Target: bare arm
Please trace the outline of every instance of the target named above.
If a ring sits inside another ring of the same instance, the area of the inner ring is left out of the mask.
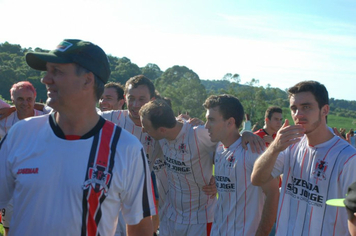
[[[10,107],[5,107],[0,109],[0,120],[1,120],[7,117],[12,114],[12,113],[16,111],[16,107],[14,106]]]
[[[265,193],[266,197],[262,213],[261,220],[258,227],[256,234],[256,236],[268,236],[275,222],[277,213],[279,196],[279,191],[278,186],[279,182],[279,178],[275,178],[270,181],[264,185],[262,187],[264,193]]]
[[[277,158],[280,152],[284,150],[289,146],[295,143],[299,142],[300,138],[304,135],[304,131],[303,127],[299,125],[295,125],[289,126],[289,122],[287,119],[281,129],[277,133],[277,135],[275,139],[269,147],[256,161],[253,168],[251,179],[253,185],[260,186],[264,184],[273,179],[271,173],[275,164]]]
[[[152,222],[151,217],[146,217],[140,221],[141,222],[135,225],[127,225],[126,228],[127,232],[127,236],[152,236],[153,234],[153,226]]]

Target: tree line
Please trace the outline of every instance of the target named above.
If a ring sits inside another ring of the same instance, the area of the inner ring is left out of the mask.
[[[173,109],[176,114],[186,112],[195,117],[204,118],[205,111],[202,105],[205,100],[209,95],[225,93],[231,94],[239,98],[245,109],[245,113],[249,113],[252,118],[254,123],[257,122],[262,126],[265,111],[268,106],[275,105],[286,109],[289,105],[287,92],[278,88],[272,88],[269,84],[265,87],[259,85],[259,80],[253,78],[249,83],[241,84],[240,78],[238,74],[227,73],[219,80],[200,80],[199,76],[192,70],[184,66],[173,66],[164,71],[161,70],[157,64],[149,63],[143,67],[139,67],[128,58],[124,57],[120,58],[112,55],[108,55],[112,73],[111,72],[110,81],[119,82],[124,85],[127,80],[133,76],[143,74],[154,82],[156,88],[160,95],[171,99]],[[49,51],[39,48],[23,48],[19,45],[6,42],[0,44],[0,95],[6,100],[10,100],[9,90],[13,84],[19,81],[28,80],[34,85],[37,91],[37,100],[45,101],[47,96],[45,86],[39,81],[45,73],[31,69],[26,63],[24,55],[28,52],[34,51],[39,52],[44,52]],[[356,101],[349,101],[330,98],[331,113],[338,116],[356,118]]]

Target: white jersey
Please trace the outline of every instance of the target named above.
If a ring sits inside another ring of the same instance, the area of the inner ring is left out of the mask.
[[[89,132],[78,140],[67,140],[60,128],[56,123],[53,114],[30,118],[17,122],[2,141],[0,145],[0,184],[2,188],[0,192],[0,208],[4,207],[13,196],[14,210],[10,226],[12,235],[114,235],[118,215],[121,209],[126,222],[131,225],[138,224],[145,216],[155,215],[155,209],[148,166],[142,146],[135,137],[112,123],[101,118],[96,126]]]
[[[147,158],[151,172],[153,170],[154,160],[162,157],[162,151],[158,143],[150,136],[146,133],[142,132],[142,127],[137,125],[133,122],[129,116],[129,110],[116,110],[114,111],[106,111],[101,114],[104,118],[116,124],[129,132],[139,139],[144,148]]]
[[[166,164],[166,169],[168,174],[169,192],[166,200],[167,216],[170,220],[180,224],[201,224],[208,223],[213,221],[214,210],[216,199],[211,199],[202,191],[202,187],[209,184],[212,173],[213,159],[212,154],[215,150],[217,144],[211,142],[207,130],[202,126],[198,126],[194,127],[188,123],[184,122],[181,130],[175,140],[169,141],[165,139],[160,140]]]
[[[19,119],[16,111],[14,112],[13,112],[7,117],[1,120],[0,121],[0,139],[4,136],[15,123],[19,121]],[[34,110],[34,116],[39,116],[44,114],[42,111]]]
[[[265,196],[261,187],[251,185],[251,176],[253,165],[259,154],[257,153],[252,153],[251,149],[246,150],[242,148],[241,137],[227,148],[220,144],[217,149],[215,155],[215,176],[216,184],[219,196],[215,213],[214,221],[212,226],[211,235],[235,235],[244,236],[255,235],[260,221],[264,203]]]
[[[344,198],[349,185],[355,181],[356,177],[356,150],[349,144],[337,136],[324,143],[314,146],[309,146],[305,135],[299,143],[290,146],[278,156],[277,160],[272,173],[273,178],[283,174],[283,179],[277,216],[277,235],[309,235],[313,236],[320,235],[349,235],[347,224],[347,214],[345,208],[340,208],[329,206],[325,204],[326,200],[337,198]]]
[[[4,101],[0,99],[0,108],[7,108],[11,106]],[[6,133],[0,125],[0,141],[2,137],[5,136]]]
[[[160,161],[163,157],[162,150],[158,142],[151,137],[146,133],[142,132],[142,127],[137,125],[133,122],[129,116],[129,110],[113,110],[99,113],[106,119],[116,124],[126,130],[132,134],[140,141],[144,148],[151,172],[154,168],[157,172],[158,171],[163,168],[164,170],[164,162]],[[163,188],[162,183],[157,186],[160,199],[159,204],[159,215],[163,215],[163,207],[164,203],[165,195],[163,195],[164,191],[161,189]],[[126,227],[125,223],[120,215],[119,223],[115,235],[126,235]],[[156,177],[157,182],[159,181]]]

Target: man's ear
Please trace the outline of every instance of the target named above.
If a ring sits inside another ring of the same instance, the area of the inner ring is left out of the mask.
[[[226,121],[228,121],[228,125],[229,127],[233,125],[235,125],[235,119],[232,117],[231,117]]]
[[[322,114],[326,116],[327,115],[328,115],[330,108],[330,106],[326,104],[327,105],[324,105],[321,109]]]
[[[95,82],[95,77],[93,73],[91,72],[87,73],[86,72],[85,77],[84,86],[90,88],[91,88],[91,84],[93,87]]]

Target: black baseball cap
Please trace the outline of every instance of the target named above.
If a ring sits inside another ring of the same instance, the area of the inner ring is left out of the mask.
[[[356,182],[354,182],[348,187],[348,191],[346,196],[345,198],[337,199],[331,199],[327,201],[326,200],[326,204],[333,206],[344,207],[346,207],[353,212],[356,212]]]
[[[109,64],[108,59],[104,51],[98,46],[90,42],[74,39],[64,39],[57,47],[57,48],[47,53],[41,52],[31,52],[26,54],[26,61],[28,65],[32,68],[37,70],[46,71],[46,62],[57,63],[76,63],[88,70],[94,73],[101,80],[105,83],[108,81],[111,72]]]

